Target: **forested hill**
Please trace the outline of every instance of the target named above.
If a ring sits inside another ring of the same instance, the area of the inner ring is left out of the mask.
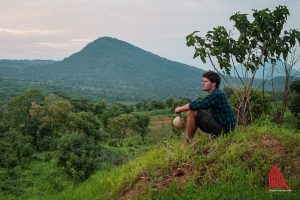
[[[105,98],[114,101],[133,101],[150,98],[162,98],[170,96],[185,97],[194,97],[199,96],[200,90],[199,82],[203,70],[177,62],[171,61],[120,40],[108,37],[104,37],[91,42],[80,51],[60,61],[18,61],[0,60],[0,78],[11,79],[37,85],[46,85],[65,88],[67,95],[78,96],[83,96],[94,99]]]
[[[153,98],[182,97],[196,98],[202,94],[200,82],[201,76],[204,71],[198,68],[172,61],[166,59],[120,40],[108,37],[102,37],[88,44],[80,51],[60,61],[44,60],[0,60],[0,84],[1,90],[4,96],[0,93],[2,99],[8,99],[14,95],[14,91],[18,91],[18,94],[29,87],[37,87],[45,91],[57,92],[69,97],[83,97],[92,101],[97,101],[100,99],[106,99],[112,102],[118,101],[129,102],[135,102],[140,100]],[[284,77],[275,78],[275,84],[279,90],[283,90]],[[269,81],[265,83],[266,90],[272,90],[272,83]],[[261,87],[262,81],[258,79],[254,82],[255,87]],[[235,81],[230,81],[235,84]]]

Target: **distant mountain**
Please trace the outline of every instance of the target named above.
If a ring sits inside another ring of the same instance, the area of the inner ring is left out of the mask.
[[[128,43],[120,40],[108,37],[104,37],[91,42],[80,51],[68,57],[61,61],[43,61],[39,60],[29,61],[25,60],[21,61],[0,60],[0,77],[24,82],[24,84],[43,85],[48,85],[52,87],[65,88],[66,94],[74,96],[74,91],[77,96],[84,96],[93,100],[104,98],[114,101],[133,101],[150,98],[183,97],[196,97],[201,94],[200,85],[200,81],[203,70],[184,64],[168,60],[152,53],[139,48]]]
[[[272,72],[272,64],[270,63],[266,63],[265,66],[264,71],[262,66],[260,66],[256,73],[255,77],[258,79],[267,78],[265,77],[270,77]],[[273,72],[273,77],[281,77],[285,76],[284,65],[282,62],[277,62]],[[294,66],[294,68],[291,73],[291,74],[295,74],[298,76],[296,77],[300,77],[300,72],[297,70],[300,68],[299,64],[298,66]],[[236,65],[236,69],[239,74],[242,75],[245,73],[244,68],[245,67],[237,66]],[[230,76],[237,76],[237,75],[233,69]]]
[[[46,60],[0,60],[0,83],[8,82],[2,91],[9,91],[9,88],[17,88],[20,93],[20,88],[34,87],[38,87],[44,90],[58,92],[68,96],[77,97],[81,96],[93,101],[97,101],[103,98],[112,101],[127,101],[132,102],[152,98],[183,97],[195,98],[203,94],[201,90],[201,77],[204,71],[198,68],[172,61],[166,59],[120,40],[108,37],[102,37],[88,44],[80,51],[60,61]],[[275,79],[276,89],[283,90],[284,77],[279,77]],[[254,83],[255,87],[261,87],[262,80],[256,79]],[[270,80],[265,85],[266,90],[272,90]],[[237,84],[235,80],[231,80],[230,83]],[[11,93],[5,97],[6,98],[10,97]],[[18,84],[13,85],[14,81]]]

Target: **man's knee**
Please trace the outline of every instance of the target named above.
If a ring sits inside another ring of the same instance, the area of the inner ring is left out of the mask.
[[[188,110],[187,115],[187,117],[191,117],[195,118],[197,116],[197,112],[199,111],[196,110]]]

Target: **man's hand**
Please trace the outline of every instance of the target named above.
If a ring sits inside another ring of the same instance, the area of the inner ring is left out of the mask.
[[[186,104],[186,105],[179,107],[178,106],[175,110],[175,113],[181,113],[181,112],[189,110],[189,104]]]
[[[176,109],[175,107],[175,113],[180,113],[181,111],[181,107],[177,107]]]

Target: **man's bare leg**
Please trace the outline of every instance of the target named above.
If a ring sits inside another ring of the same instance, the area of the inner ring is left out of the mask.
[[[187,115],[186,132],[185,138],[185,142],[186,144],[191,142],[192,139],[197,129],[196,122],[197,111],[188,110]]]

